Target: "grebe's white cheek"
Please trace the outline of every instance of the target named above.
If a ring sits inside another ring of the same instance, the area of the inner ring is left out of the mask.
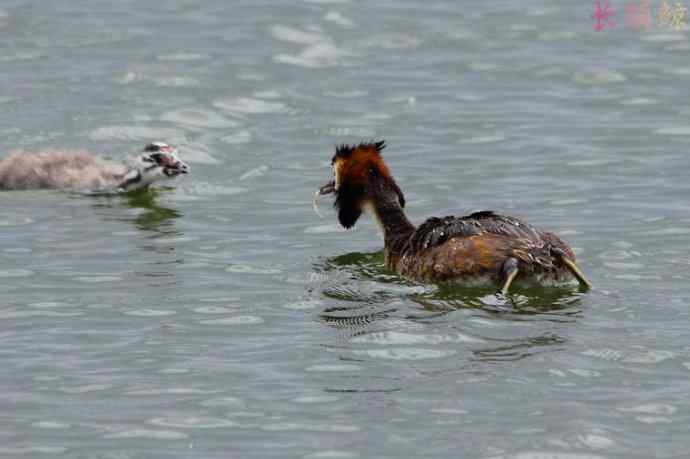
[[[381,235],[385,235],[385,230],[382,222],[380,217],[376,211],[373,202],[368,200],[362,204],[361,208],[362,212],[369,215],[373,217],[375,221]]]
[[[341,179],[340,168],[337,163],[333,165],[333,168],[334,180],[335,184],[334,187],[335,191],[338,191],[341,183]]]

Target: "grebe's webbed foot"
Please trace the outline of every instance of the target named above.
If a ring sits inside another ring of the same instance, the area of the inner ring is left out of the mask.
[[[507,295],[510,287],[514,279],[518,273],[518,263],[517,259],[513,258],[508,258],[503,264],[502,268],[503,280],[503,284],[499,292],[501,295],[506,296]]]

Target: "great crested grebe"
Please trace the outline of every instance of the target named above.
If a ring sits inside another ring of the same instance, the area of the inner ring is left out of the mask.
[[[188,173],[189,166],[178,158],[176,149],[163,142],[154,142],[145,146],[142,152],[128,159],[127,164],[118,163],[102,159],[86,152],[49,151],[39,153],[13,152],[0,162],[0,190],[54,189],[88,191],[130,191],[145,188],[157,181]]]
[[[463,285],[492,284],[500,287],[500,292],[506,295],[514,280],[527,285],[552,286],[572,284],[576,281],[588,289],[591,285],[577,265],[572,249],[555,234],[537,229],[517,218],[499,215],[491,211],[476,212],[464,217],[449,216],[441,218],[432,217],[416,228],[404,214],[405,198],[380,154],[385,145],[382,141],[351,146],[342,145],[337,148],[332,160],[334,179],[319,189],[316,196],[334,193],[339,223],[346,228],[351,228],[364,211],[373,214],[383,234],[385,259],[389,268],[413,280],[425,282],[452,282]]]

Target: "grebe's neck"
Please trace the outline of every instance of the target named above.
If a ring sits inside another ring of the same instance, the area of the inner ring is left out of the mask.
[[[374,199],[368,203],[367,210],[373,214],[383,235],[384,241],[386,259],[388,260],[392,256],[396,256],[400,255],[405,244],[415,229],[414,225],[407,218],[401,205],[397,194],[382,183],[374,187]]]
[[[124,192],[147,188],[155,181],[163,177],[160,166],[152,161],[145,161],[144,156],[140,155],[135,157],[130,157],[127,163],[128,170],[120,180],[117,188]]]
[[[153,165],[142,169],[135,167],[130,168],[122,178],[117,188],[124,192],[147,188],[156,178],[150,174],[151,169],[155,169],[159,166]]]
[[[140,172],[136,169],[130,169],[124,176],[120,182],[117,187],[118,188],[124,191],[129,191],[138,188],[141,182],[142,178]]]

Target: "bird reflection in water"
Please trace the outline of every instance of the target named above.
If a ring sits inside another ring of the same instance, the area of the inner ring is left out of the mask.
[[[459,310],[482,310],[486,317],[507,320],[545,320],[553,322],[574,322],[581,313],[581,293],[577,287],[546,289],[537,288],[527,289],[517,289],[508,297],[498,294],[491,288],[477,288],[463,287],[451,284],[429,284],[423,285],[409,281],[386,269],[382,262],[382,252],[368,253],[351,253],[322,260],[315,265],[315,270],[321,274],[319,285],[314,289],[333,302],[319,314],[322,321],[333,326],[366,324],[394,316],[400,316],[412,320],[423,320],[444,315]]]
[[[183,215],[177,210],[159,205],[157,199],[167,190],[154,189],[142,190],[121,194],[121,200],[125,206],[134,209],[143,209],[131,222],[140,230],[157,233],[161,235],[170,236],[178,236],[182,234],[174,225],[174,220],[179,218]]]
[[[137,247],[131,250],[130,262],[138,278],[157,278],[150,286],[172,285],[177,283],[174,266],[183,262],[175,244],[183,234],[177,227],[175,223],[183,214],[177,210],[170,207],[159,204],[159,199],[172,190],[164,188],[141,190],[124,193],[93,196],[97,199],[93,206],[102,219],[131,223],[142,234],[143,238],[135,238]],[[136,253],[143,254],[149,254],[137,257]]]
[[[337,349],[342,359],[361,359],[362,342],[367,343],[366,335],[380,336],[371,340],[380,344],[386,342],[386,332],[392,332],[392,336],[411,336],[412,342],[404,349],[414,349],[416,344],[423,343],[423,347],[453,355],[444,363],[423,372],[428,375],[451,373],[469,377],[475,372],[483,373],[481,364],[520,360],[548,352],[558,352],[569,345],[566,330],[576,324],[582,312],[582,293],[578,287],[546,289],[540,288],[515,288],[508,297],[496,293],[492,287],[472,288],[448,284],[422,284],[411,282],[384,268],[382,252],[365,253],[356,252],[319,260],[314,266],[317,281],[312,289],[327,305],[317,313],[320,322],[336,331],[335,338],[324,345]],[[420,327],[408,325],[416,322]]]
[[[175,275],[176,268],[174,266],[181,264],[182,260],[179,256],[174,240],[184,234],[175,226],[175,221],[182,216],[180,212],[167,206],[163,206],[158,203],[159,198],[173,189],[158,188],[145,190],[139,190],[121,194],[120,198],[124,206],[139,212],[130,220],[137,229],[149,235],[146,241],[140,248],[145,251],[166,255],[162,258],[155,257],[143,262],[136,270],[137,276],[150,279],[150,287],[169,287],[180,282]]]
[[[486,288],[465,288],[452,285],[439,285],[436,289],[416,294],[409,295],[409,299],[418,304],[428,311],[450,311],[468,308],[480,309],[490,314],[507,315],[511,317],[539,314],[546,314],[555,317],[561,317],[567,322],[571,316],[577,316],[581,312],[580,305],[582,293],[578,288],[555,288],[548,290],[538,288],[518,289],[508,297],[498,294]]]
[[[164,236],[168,237],[177,236],[183,234],[174,226],[174,221],[182,216],[180,212],[172,208],[160,205],[157,200],[171,189],[147,189],[115,194],[109,193],[89,193],[95,200],[93,207],[104,220],[112,220],[130,222],[139,230],[149,233],[155,237]],[[122,215],[123,208],[132,210],[137,213],[132,217],[132,212]],[[84,194],[78,194],[74,197],[80,197]]]

